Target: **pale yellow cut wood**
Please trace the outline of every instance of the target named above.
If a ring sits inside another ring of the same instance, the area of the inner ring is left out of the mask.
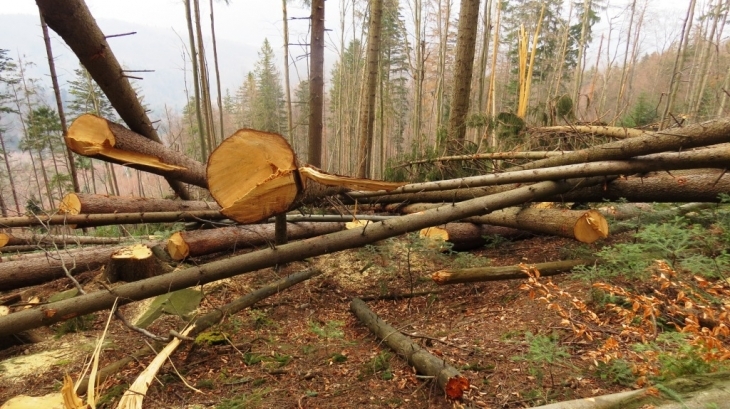
[[[574,235],[577,240],[586,243],[592,243],[602,238],[608,238],[609,230],[608,224],[604,216],[599,212],[595,210],[588,210],[578,219],[574,226]]]
[[[189,247],[183,238],[181,232],[176,232],[169,238],[166,246],[168,253],[173,260],[182,260],[186,258],[189,254]]]
[[[115,149],[116,140],[105,119],[91,115],[83,115],[75,120],[69,128],[66,140],[67,146],[73,151],[84,156],[89,156],[98,155],[126,163],[142,165],[163,170],[182,170],[187,168],[165,163],[155,156]]]
[[[61,201],[59,205],[59,212],[67,214],[76,215],[80,213],[81,207],[81,202],[76,194],[71,193],[64,196]]]
[[[330,174],[310,166],[299,168],[299,172],[302,177],[302,181],[305,187],[308,179],[326,186],[343,187],[353,190],[376,191],[382,190],[387,191],[393,190],[405,185],[407,183],[401,182],[388,182],[376,180],[364,179],[350,177],[338,175]]]

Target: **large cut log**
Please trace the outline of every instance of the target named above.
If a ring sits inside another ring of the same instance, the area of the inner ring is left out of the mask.
[[[10,217],[0,218],[0,227],[24,227],[44,225],[61,225],[74,226],[78,228],[100,226],[116,224],[161,223],[170,223],[182,221],[220,220],[226,217],[216,210],[209,210],[207,211],[175,212],[143,213],[90,214],[68,215],[59,215],[47,216],[43,215],[31,216]]]
[[[108,237],[83,236],[65,235],[22,234],[0,233],[0,247],[2,251],[6,251],[6,246],[37,245],[53,245],[64,246],[74,244],[105,245],[106,244],[118,244],[125,240],[130,240],[130,238]]]
[[[58,207],[59,212],[73,215],[82,214],[136,213],[159,212],[173,212],[219,210],[221,209],[216,203],[203,201],[190,201],[124,196],[116,196],[75,193],[70,193],[63,197]]]
[[[547,201],[564,202],[588,202],[615,201],[623,198],[631,202],[720,202],[719,194],[730,192],[730,175],[725,175],[719,170],[706,170],[701,173],[687,174],[676,177],[670,174],[651,174],[617,179],[600,186],[595,186],[590,189],[578,189],[570,193],[548,198]],[[441,203],[452,203],[489,195],[504,193],[519,186],[515,185],[490,186],[475,188],[440,191],[430,191],[418,193],[407,193],[377,197],[359,198],[360,202],[387,204],[395,203],[404,205],[422,202]]]
[[[434,378],[439,387],[445,392],[450,399],[461,399],[464,391],[469,390],[470,381],[461,375],[457,369],[447,363],[445,359],[433,355],[396,329],[378,317],[373,311],[368,308],[367,304],[358,298],[354,298],[350,304],[350,308],[354,315],[372,332],[393,350],[402,357],[421,374]]]
[[[59,251],[49,252],[47,257],[41,257],[0,263],[0,292],[48,282],[65,276],[64,267],[73,275],[97,269],[105,265],[113,252],[123,247],[94,248],[90,250],[74,252]]]
[[[264,268],[361,246],[431,226],[438,225],[530,201],[538,200],[574,189],[578,185],[588,185],[600,183],[602,179],[575,180],[540,183],[523,187],[498,195],[479,198],[385,221],[372,223],[361,229],[347,230],[261,250],[131,283],[120,285],[114,288],[113,292],[101,291],[44,305],[40,307],[17,312],[0,318],[0,336],[7,335],[50,324],[74,317],[109,308],[116,302],[123,304],[192,286],[211,282]]]
[[[212,196],[221,207],[223,214],[240,223],[253,223],[298,207],[304,203],[311,202],[324,196],[340,193],[351,190],[392,190],[404,184],[353,178],[328,174],[309,166],[299,167],[294,153],[288,142],[281,135],[248,129],[242,129],[223,141],[209,157],[207,169],[208,186]]]
[[[513,240],[530,237],[531,233],[521,230],[505,227],[487,225],[483,224],[465,223],[449,223],[442,226],[425,228],[418,233],[420,237],[434,241],[437,248],[442,251],[446,249],[441,243],[446,242],[452,244],[448,249],[454,251],[464,251],[479,248],[488,243],[488,237],[493,236],[499,236]]]
[[[599,239],[607,237],[609,232],[607,221],[601,213],[595,210],[576,210],[545,208],[519,208],[515,207],[496,211],[484,216],[473,217],[465,219],[465,222],[505,227],[536,233],[560,236],[574,239],[584,243],[592,243]],[[425,237],[447,241],[457,240],[455,242],[474,240],[481,229],[473,229],[465,228],[469,223],[454,223],[442,227],[423,229],[420,234]]]
[[[68,0],[61,2],[53,0],[35,0],[40,12],[47,25],[65,41],[107,97],[111,104],[131,130],[161,145],[161,140],[147,115],[146,110],[137,97],[136,93],[111,49],[104,34],[100,29],[83,0]],[[167,178],[168,182],[176,193],[183,199],[190,199],[189,194],[182,183],[176,180]]]
[[[346,195],[352,199],[358,199],[361,203],[366,198],[386,195],[400,197],[402,193],[417,193],[501,185],[516,183],[525,183],[581,177],[619,175],[629,175],[640,173],[686,169],[717,168],[724,169],[730,161],[730,146],[722,145],[704,149],[690,151],[672,152],[649,155],[626,160],[614,160],[564,165],[541,169],[521,170],[512,170],[505,172],[447,180],[409,184],[389,192],[351,192]],[[398,199],[388,198],[389,201]]]
[[[231,226],[214,229],[175,232],[167,241],[167,251],[173,260],[182,260],[188,257],[195,257],[225,251],[249,248],[274,242],[275,226],[270,224],[254,225]],[[310,223],[291,224],[287,225],[287,240],[297,240],[343,230],[345,223]]]
[[[434,282],[439,285],[492,281],[497,281],[529,278],[524,271],[525,266],[521,265],[514,266],[490,267],[484,267],[460,269],[445,269],[434,272],[431,277]],[[534,264],[529,266],[538,270],[541,276],[550,276],[559,274],[568,271],[577,266],[596,263],[597,259],[578,259]]]
[[[65,138],[66,144],[71,150],[80,155],[90,157],[160,175],[170,179],[176,180],[202,187],[207,187],[204,165],[190,158],[159,143],[150,140],[122,126],[91,114],[84,114],[73,121]]]
[[[136,245],[121,248],[112,252],[104,270],[104,277],[110,282],[124,281],[127,282],[137,281],[170,272],[172,268],[163,262],[154,255],[150,245],[142,244],[134,244]]]

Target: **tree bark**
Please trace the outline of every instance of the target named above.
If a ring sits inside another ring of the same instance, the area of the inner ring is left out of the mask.
[[[37,245],[47,244],[68,245],[76,244],[94,245],[117,244],[128,239],[127,238],[107,237],[81,236],[68,235],[24,234],[20,234],[0,233],[0,247],[4,252],[8,246],[33,245],[37,251]]]
[[[453,153],[462,150],[466,133],[466,117],[468,112],[471,93],[471,85],[477,34],[479,10],[479,0],[461,0],[456,49],[456,58],[454,64],[454,70],[448,130],[448,151]]]
[[[535,128],[532,131],[539,132],[556,132],[588,134],[594,136],[603,136],[621,139],[645,136],[655,133],[649,131],[624,127],[604,126],[588,126],[572,125],[570,126],[555,126]]]
[[[378,82],[378,78],[380,49],[380,39],[382,24],[383,4],[383,0],[370,0],[370,18],[368,30],[366,65],[366,81],[364,85],[364,94],[361,98],[359,143],[358,164],[358,177],[363,178],[372,177],[372,168],[373,160],[372,156],[375,112],[376,86]]]
[[[446,269],[435,272],[430,276],[434,282],[439,285],[492,281],[496,281],[516,279],[525,279],[529,277],[524,271],[525,268],[534,268],[538,270],[541,277],[556,275],[568,271],[577,266],[597,263],[596,259],[579,259],[533,264],[522,264],[514,266],[492,267],[485,267],[461,269]]]
[[[212,210],[206,211],[176,212],[142,213],[93,214],[65,215],[53,215],[51,216],[43,215],[0,218],[0,227],[23,227],[47,225],[62,225],[75,226],[75,228],[101,226],[119,224],[160,223],[171,223],[181,221],[200,221],[201,219],[214,220],[218,220],[226,218],[220,211]]]
[[[201,107],[199,72],[197,54],[193,24],[191,0],[184,0],[186,12],[186,17],[188,32],[188,37],[191,55],[191,62],[193,71],[192,75],[194,87],[195,107],[195,111],[198,128],[198,141],[200,145],[201,161],[206,162],[209,150],[206,146],[206,129],[202,118]]]
[[[214,13],[213,0],[210,0],[210,12],[211,30],[211,34],[214,58],[214,68],[216,79],[217,99],[217,103],[219,111],[220,141],[221,141],[225,138],[224,121],[223,115],[224,109],[222,102],[222,93],[218,60],[216,36],[215,33]]]
[[[454,161],[490,160],[515,159],[541,159],[554,156],[560,156],[571,151],[529,151],[525,152],[498,152],[464,155],[444,156],[431,159],[423,159],[406,162],[393,166],[397,168],[420,164],[441,162]]]
[[[60,213],[73,215],[84,214],[136,213],[177,212],[189,212],[215,210],[219,211],[220,207],[214,202],[197,201],[187,201],[127,196],[115,196],[71,193],[64,196],[58,207]]]
[[[271,244],[274,240],[275,226],[268,224],[260,225],[233,226],[214,229],[190,231],[182,231],[174,233],[167,242],[167,251],[173,260],[182,260],[189,257],[196,257],[218,252],[245,249],[266,244]],[[295,240],[322,235],[345,229],[345,223],[298,223],[288,226],[287,233],[287,240]]]
[[[314,166],[318,167],[322,167],[322,142],[324,99],[324,48],[325,18],[325,0],[311,0],[311,25],[310,56],[310,64],[309,83],[310,87],[309,122],[308,162]]]
[[[72,123],[65,140],[68,147],[78,154],[122,165],[160,175],[170,179],[179,180],[183,182],[206,188],[205,173],[204,165],[188,157],[161,144],[152,142],[135,132],[115,123],[91,114],[83,114]]]
[[[74,275],[84,272],[98,269],[107,263],[112,253],[123,247],[108,247],[76,252],[57,251],[49,252],[47,258],[36,258],[0,263],[0,292],[48,282],[65,276],[64,268],[68,269],[70,273]]]
[[[681,80],[684,63],[686,59],[686,51],[688,47],[689,39],[696,2],[696,0],[690,0],[680,36],[680,41],[677,48],[677,53],[672,71],[667,102],[661,118],[660,129],[666,128],[669,114],[673,109],[676,96]]]
[[[469,389],[469,380],[461,375],[458,370],[446,363],[444,359],[433,355],[396,329],[381,319],[359,298],[354,298],[350,304],[350,308],[354,315],[372,332],[393,350],[402,357],[421,374],[434,377],[440,388],[445,391],[449,399],[459,399],[463,396],[463,392]]]
[[[135,245],[121,248],[112,252],[104,271],[104,276],[108,281],[112,283],[120,281],[131,282],[153,277],[170,272],[172,268],[154,255],[151,246],[143,244],[137,244]]]
[[[3,158],[9,181],[12,192],[16,210],[17,214],[22,214],[20,204],[18,200],[17,191],[15,185],[13,174],[10,167],[10,163],[6,147],[4,137],[2,133],[2,129],[0,129],[0,148],[2,151]]]
[[[102,291],[44,305],[38,308],[21,311],[0,318],[0,336],[7,335],[50,324],[74,317],[109,308],[117,302],[124,304],[195,285],[199,285],[272,266],[360,246],[430,226],[442,224],[533,200],[537,200],[571,190],[579,183],[586,185],[600,183],[600,179],[573,181],[545,182],[519,188],[504,194],[469,200],[464,202],[386,221],[371,224],[361,229],[347,230],[266,249],[143,280],[118,286],[110,292]]]
[[[464,223],[456,222],[437,227],[431,227],[423,229],[419,232],[420,237],[430,239],[434,241],[434,246],[440,251],[448,250],[455,251],[464,251],[479,248],[488,243],[488,236],[499,236],[510,239],[514,239],[530,237],[532,234],[528,232],[505,227],[471,223]],[[450,243],[451,246],[445,246],[441,244],[444,242]]]
[[[153,126],[121,66],[112,52],[109,45],[83,0],[71,0],[60,3],[54,0],[35,0],[43,17],[48,25],[63,38],[107,96],[111,104],[132,131],[161,144],[161,140]],[[174,179],[168,179],[170,185],[177,195],[184,199],[190,199],[189,194],[183,185]]]

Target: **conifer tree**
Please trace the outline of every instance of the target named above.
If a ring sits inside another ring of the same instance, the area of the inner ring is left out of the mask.
[[[274,63],[274,53],[267,38],[265,39],[259,54],[259,59],[256,64],[254,72],[254,76],[256,83],[256,94],[253,100],[252,111],[252,127],[256,129],[271,132],[275,132],[286,136],[286,124],[284,108],[284,97],[281,82],[281,77]]]

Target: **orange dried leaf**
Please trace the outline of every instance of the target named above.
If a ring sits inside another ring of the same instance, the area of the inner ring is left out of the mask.
[[[463,392],[469,389],[470,383],[468,379],[461,376],[457,376],[449,379],[445,387],[445,391],[448,397],[449,398],[455,400],[463,398]]]

